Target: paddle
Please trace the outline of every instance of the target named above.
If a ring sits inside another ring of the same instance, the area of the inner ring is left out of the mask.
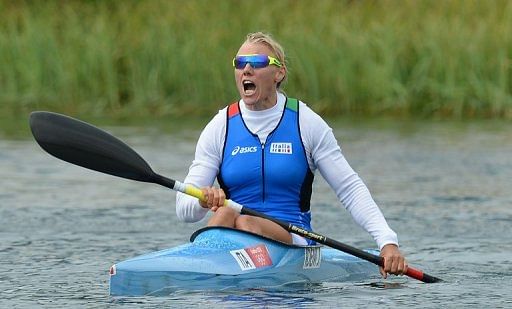
[[[118,139],[106,132],[85,122],[64,115],[48,112],[41,111],[30,113],[30,126],[35,139],[40,146],[51,155],[63,160],[89,169],[124,178],[145,182],[158,184],[195,197],[204,201],[204,196],[201,190],[192,186],[160,175],[154,172],[146,161],[130,147]],[[281,221],[245,207],[231,200],[226,200],[225,205],[240,213],[264,218],[273,221],[288,231],[350,254],[380,266],[383,266],[383,258],[342,243],[324,236]],[[427,283],[442,281],[439,278],[426,274],[419,270],[409,267],[406,275]]]

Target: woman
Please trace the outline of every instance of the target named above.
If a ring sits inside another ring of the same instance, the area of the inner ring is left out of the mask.
[[[248,35],[233,61],[235,80],[241,99],[221,110],[204,129],[197,144],[196,153],[185,182],[201,188],[207,201],[201,202],[194,198],[178,193],[177,198],[177,214],[179,219],[188,222],[195,222],[203,219],[208,211],[214,212],[208,222],[208,226],[224,226],[249,231],[288,243],[307,244],[308,240],[287,231],[275,223],[266,219],[239,214],[227,207],[221,207],[225,199],[229,198],[247,207],[301,227],[311,230],[310,202],[314,172],[318,169],[358,224],[370,233],[378,244],[385,262],[380,271],[384,278],[388,273],[401,275],[407,271],[407,263],[398,248],[397,236],[389,227],[366,187],[344,158],[330,127],[320,117],[300,101],[286,97],[280,88],[287,75],[285,57],[282,47],[268,34],[257,32]],[[212,187],[216,177],[221,188]]]

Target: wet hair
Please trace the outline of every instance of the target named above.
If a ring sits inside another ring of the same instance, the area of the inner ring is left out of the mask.
[[[271,34],[260,32],[255,32],[253,33],[249,33],[246,37],[244,43],[260,43],[265,45],[269,47],[275,57],[286,67],[286,60],[284,50],[282,46],[273,38]],[[287,78],[286,72],[284,77],[281,81],[277,83],[277,89],[279,90],[281,85]]]

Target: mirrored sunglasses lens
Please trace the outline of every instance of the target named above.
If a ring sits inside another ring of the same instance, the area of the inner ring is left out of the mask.
[[[268,66],[268,61],[260,62],[262,61],[253,61],[255,62],[250,62],[251,66],[254,68],[263,68],[267,66]]]
[[[246,66],[247,62],[248,61],[243,61],[236,59],[234,63],[235,63],[235,68],[239,69],[243,69]]]
[[[235,60],[235,67],[238,69],[244,69],[248,63],[252,68],[263,68],[267,66],[268,66],[268,62],[250,61],[243,61]]]
[[[262,55],[257,55],[253,56],[240,56],[235,58],[235,67],[238,69],[243,69],[248,64],[253,68],[261,68],[265,67],[269,65],[269,61],[267,56]]]

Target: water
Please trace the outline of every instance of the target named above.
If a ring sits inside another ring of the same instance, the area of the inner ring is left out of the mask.
[[[512,238],[512,125],[485,123],[469,124],[437,123],[372,123],[335,126],[335,130],[347,158],[367,184],[391,225],[399,235],[402,248],[410,263],[426,272],[444,279],[444,283],[426,284],[405,277],[364,282],[328,284],[273,291],[260,290],[192,293],[182,292],[163,297],[112,298],[108,296],[108,269],[114,263],[136,255],[184,243],[203,223],[187,224],[176,221],[174,209],[175,193],[157,185],[134,182],[86,170],[50,157],[31,140],[0,139],[0,307],[24,308],[31,307],[71,308],[90,307],[134,308],[147,307],[366,307],[375,305],[389,307],[512,307]],[[183,180],[193,154],[198,130],[189,130],[173,135],[156,130],[136,128],[107,128],[137,150],[159,174]],[[365,232],[356,227],[321,177],[317,175],[313,196],[314,226],[317,232],[361,248],[373,247],[374,243]]]

